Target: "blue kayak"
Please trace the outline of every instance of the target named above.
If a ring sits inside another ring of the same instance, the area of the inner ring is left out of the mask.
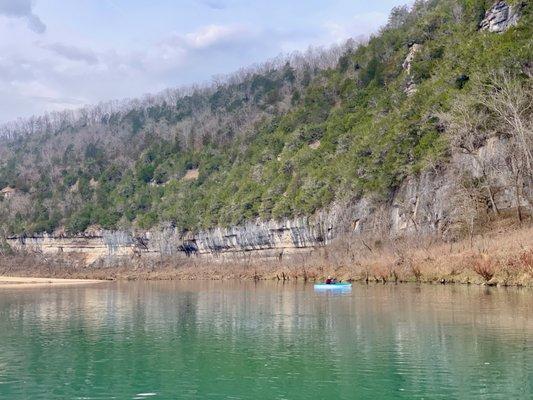
[[[345,282],[339,282],[333,284],[319,283],[314,284],[314,289],[318,289],[323,290],[321,289],[328,290],[351,289],[352,285],[351,283]]]

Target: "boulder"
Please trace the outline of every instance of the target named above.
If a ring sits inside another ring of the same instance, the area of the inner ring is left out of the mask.
[[[516,25],[520,16],[520,11],[522,7],[521,3],[514,5],[509,5],[504,1],[498,1],[486,12],[484,18],[480,24],[480,29],[491,32],[500,33],[505,31],[512,26]]]

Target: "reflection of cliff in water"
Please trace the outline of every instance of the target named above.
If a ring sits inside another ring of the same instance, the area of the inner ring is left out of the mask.
[[[44,329],[58,326],[67,327],[74,318],[91,329],[97,330],[108,326],[151,328],[162,322],[180,321],[186,325],[208,326],[215,331],[233,329],[254,330],[277,329],[283,334],[305,328],[328,329],[335,328],[346,316],[357,329],[360,323],[381,325],[388,324],[403,332],[414,325],[420,325],[437,327],[448,324],[456,324],[503,329],[533,331],[531,308],[533,304],[533,290],[455,286],[379,285],[355,285],[352,293],[338,295],[312,292],[312,286],[272,283],[199,281],[185,282],[156,281],[123,283],[75,288],[27,290],[23,292],[5,291],[0,294],[0,315],[8,313],[10,317],[17,316],[22,328],[26,322]],[[272,323],[267,325],[258,322],[268,318]]]

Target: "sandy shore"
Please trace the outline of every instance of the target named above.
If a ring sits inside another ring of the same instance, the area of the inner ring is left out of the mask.
[[[62,286],[80,285],[87,284],[101,283],[106,281],[101,280],[79,279],[67,279],[45,278],[23,277],[16,277],[0,276],[0,289],[5,288],[28,288],[39,287]]]

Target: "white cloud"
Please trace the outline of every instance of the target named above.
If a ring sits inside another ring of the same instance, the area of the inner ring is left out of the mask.
[[[225,42],[243,39],[248,32],[244,27],[234,26],[210,25],[192,33],[186,34],[185,37],[190,47],[199,49],[200,48],[204,48]]]
[[[11,84],[12,87],[16,92],[19,96],[34,99],[44,99],[48,101],[60,97],[60,94],[55,90],[38,81],[33,80],[31,81],[12,81]]]
[[[176,34],[161,43],[164,45],[168,45],[177,47],[181,47],[185,49],[203,49],[227,43],[233,43],[249,39],[253,33],[250,29],[243,25],[208,25],[200,28],[196,31],[184,34]]]
[[[128,65],[135,69],[144,71],[156,79],[167,80],[180,74],[184,83],[191,83],[195,81],[203,81],[219,73],[227,73],[243,66],[242,58],[248,57],[252,58],[250,54],[258,50],[267,51],[269,45],[263,32],[256,32],[244,25],[207,25],[189,33],[181,34],[174,34],[146,49],[135,53],[115,55]],[[164,86],[158,85],[163,90]]]
[[[323,25],[323,27],[326,31],[328,35],[328,39],[330,42],[339,43],[343,42],[350,38],[358,37],[362,35],[367,35],[386,23],[388,17],[386,14],[377,12],[370,12],[368,13],[358,14],[343,22],[335,21],[326,21]]]
[[[41,44],[42,47],[51,51],[60,56],[72,61],[79,61],[84,62],[88,64],[95,64],[98,62],[98,58],[92,50],[66,44],[55,42],[57,43],[45,44]]]

